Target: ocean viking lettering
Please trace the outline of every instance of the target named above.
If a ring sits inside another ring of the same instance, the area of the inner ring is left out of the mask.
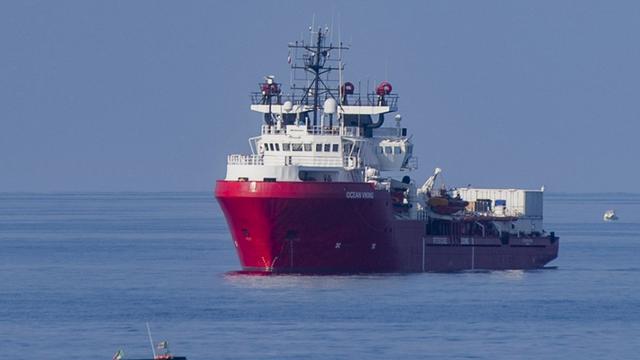
[[[372,192],[355,192],[351,191],[353,192],[346,192],[346,198],[351,199],[374,199],[374,193]]]

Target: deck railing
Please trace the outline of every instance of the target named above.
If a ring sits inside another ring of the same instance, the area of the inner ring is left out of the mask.
[[[411,156],[402,167],[404,169],[410,170],[414,170],[418,168],[418,158],[414,156]]]
[[[372,92],[367,93],[358,93],[346,96],[346,102],[342,105],[369,106],[389,106],[393,108],[397,108],[398,99],[398,95],[394,93],[386,95],[383,100],[376,94]],[[256,105],[267,105],[270,103],[273,105],[281,105],[288,101],[295,105],[313,106],[313,101],[312,97],[297,96],[290,94],[280,94],[272,95],[271,98],[267,97],[260,92],[254,92],[250,94],[251,104]],[[327,98],[322,98],[320,103],[323,103]],[[339,89],[335,89],[335,94],[339,93]]]
[[[357,137],[361,136],[361,129],[357,127],[341,127],[335,126],[331,128],[324,126],[308,126],[306,133],[310,135],[334,135]],[[286,134],[286,130],[283,128],[278,129],[276,126],[264,124],[261,128],[261,135],[282,135]]]
[[[295,156],[288,156],[284,155],[282,165],[287,166],[291,165],[306,166],[329,167],[343,167],[347,169],[354,169],[362,166],[362,162],[360,158],[356,156],[332,157],[317,157]],[[264,165],[264,157],[259,155],[248,155],[234,154],[228,156],[227,161],[228,165],[248,165],[257,166]]]
[[[264,165],[264,161],[262,156],[256,155],[249,155],[233,154],[228,156],[227,161],[229,165]]]

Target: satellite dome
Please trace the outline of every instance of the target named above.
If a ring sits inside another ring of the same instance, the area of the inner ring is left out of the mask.
[[[288,113],[292,111],[293,107],[293,105],[291,101],[285,101],[283,105],[283,111]]]
[[[337,110],[337,105],[336,100],[332,98],[329,98],[325,100],[324,105],[323,104],[324,113],[329,114],[335,114]]]

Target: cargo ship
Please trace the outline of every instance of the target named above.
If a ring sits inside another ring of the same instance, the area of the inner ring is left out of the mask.
[[[419,162],[413,154],[414,143],[398,111],[398,97],[389,81],[384,81],[368,90],[344,80],[342,55],[348,48],[340,42],[332,43],[327,39],[328,29],[310,28],[309,40],[290,43],[288,61],[292,69],[291,84],[287,93],[274,76],[266,76],[252,95],[251,110],[260,114],[262,123],[260,134],[249,139],[251,154],[233,154],[228,156],[226,178],[216,182],[215,195],[224,214],[243,271],[262,274],[281,273],[311,274],[445,272],[468,270],[529,269],[542,268],[558,256],[559,240],[555,233],[543,230],[543,190],[458,188],[450,189],[438,184],[441,169],[437,168],[426,181],[418,181],[412,175]],[[394,113],[392,126],[383,126],[390,115]]]

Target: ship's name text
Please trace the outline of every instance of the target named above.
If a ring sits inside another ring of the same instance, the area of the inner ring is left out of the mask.
[[[349,199],[373,199],[374,197],[374,192],[355,192],[351,191],[353,192],[346,192],[346,198]]]

